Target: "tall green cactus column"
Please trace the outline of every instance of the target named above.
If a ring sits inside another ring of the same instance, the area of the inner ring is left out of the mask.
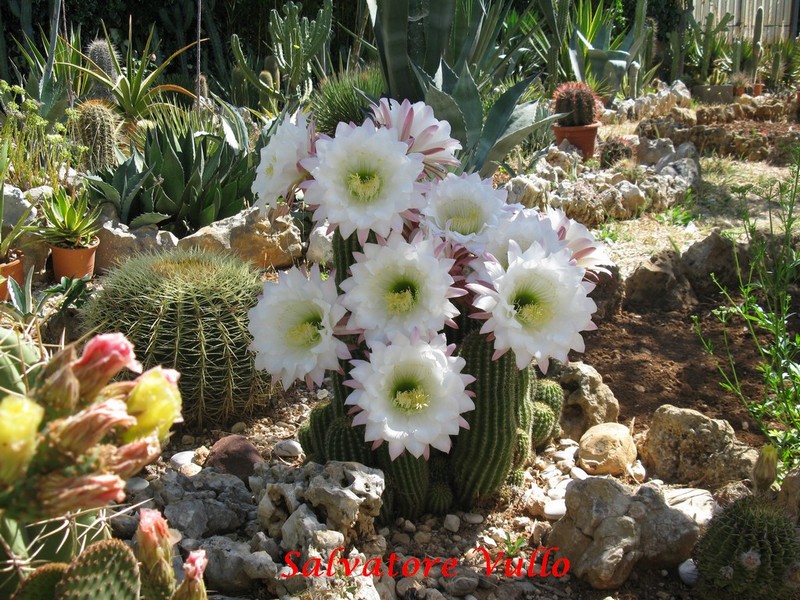
[[[474,385],[476,409],[465,414],[470,429],[461,431],[455,441],[451,461],[453,466],[456,504],[466,507],[470,507],[477,497],[490,494],[504,484],[512,468],[516,446],[518,422],[518,404],[525,401],[528,393],[528,373],[517,369],[513,352],[508,352],[493,362],[494,346],[482,335],[474,331],[465,338],[460,349],[460,354],[466,361],[465,371],[477,378]]]

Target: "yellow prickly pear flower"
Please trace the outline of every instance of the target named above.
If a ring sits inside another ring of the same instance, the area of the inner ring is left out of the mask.
[[[135,384],[127,399],[127,405],[128,413],[136,418],[137,423],[123,434],[123,441],[127,443],[156,434],[161,442],[166,441],[172,424],[181,421],[181,397],[177,385],[179,374],[176,370],[155,367],[144,373],[136,379]]]
[[[768,490],[777,477],[778,452],[774,446],[767,444],[762,447],[753,470],[753,482],[756,493],[762,493]]]
[[[35,402],[25,397],[17,395],[7,395],[0,403],[0,484],[11,484],[25,473],[37,447],[37,436],[44,413],[43,408]]]

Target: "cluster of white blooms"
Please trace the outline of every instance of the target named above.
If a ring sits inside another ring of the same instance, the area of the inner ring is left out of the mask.
[[[475,378],[462,372],[465,362],[446,341],[445,331],[462,313],[485,320],[481,331],[494,346],[496,358],[511,350],[520,370],[535,362],[545,372],[550,358],[565,361],[570,350],[583,351],[582,331],[594,328],[591,317],[597,306],[588,296],[594,285],[586,278],[587,270],[597,271],[610,262],[588,230],[556,210],[540,211],[506,203],[505,193],[476,174],[458,173],[460,142],[450,137],[450,124],[436,119],[429,105],[382,99],[362,125],[340,123],[333,137],[315,134],[313,119],[301,113],[280,122],[263,152],[254,188],[260,206],[273,209],[291,201],[299,188],[318,223],[327,220],[343,239],[357,236],[361,249],[338,291],[333,278],[324,279],[315,265],[308,273],[295,268],[266,283],[258,305],[249,312],[257,364],[288,387],[298,378],[319,386],[326,370],[337,370],[357,346],[366,360],[351,359],[347,384],[353,390],[343,402],[355,408],[354,425],[365,425],[366,439],[378,446],[386,441],[392,459],[404,452],[427,457],[431,446],[445,452],[451,448],[451,437],[467,424],[461,415],[475,407],[467,387]]]

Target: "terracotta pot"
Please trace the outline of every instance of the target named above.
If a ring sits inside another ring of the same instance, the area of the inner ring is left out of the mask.
[[[23,265],[23,256],[22,252],[17,250],[15,253],[16,259],[6,263],[0,263],[0,274],[7,279],[12,277],[20,286],[24,281],[24,277],[25,275]],[[0,286],[0,298],[4,301],[9,299],[7,281],[4,280]]]
[[[88,247],[74,248],[70,248],[50,245],[53,259],[53,268],[55,280],[59,282],[62,277],[79,278],[87,276],[92,277],[94,273],[96,251],[100,240],[96,238],[92,245]]]
[[[754,83],[753,86],[753,96],[760,96],[762,93],[764,89],[765,85],[764,83]]]
[[[735,96],[739,96],[743,95],[745,91],[745,87],[743,86],[734,86],[733,91],[733,95]]]
[[[554,124],[552,127],[556,139],[556,143],[559,144],[565,139],[571,144],[581,150],[584,162],[589,159],[594,155],[597,134],[600,125],[599,121],[588,125],[567,127]]]

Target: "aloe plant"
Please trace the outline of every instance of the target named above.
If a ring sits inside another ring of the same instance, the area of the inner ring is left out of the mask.
[[[45,199],[40,206],[44,222],[40,225],[27,228],[33,231],[45,242],[55,246],[78,248],[87,247],[93,243],[99,230],[100,205],[90,209],[85,189],[71,196],[62,186],[54,191],[52,197]]]

